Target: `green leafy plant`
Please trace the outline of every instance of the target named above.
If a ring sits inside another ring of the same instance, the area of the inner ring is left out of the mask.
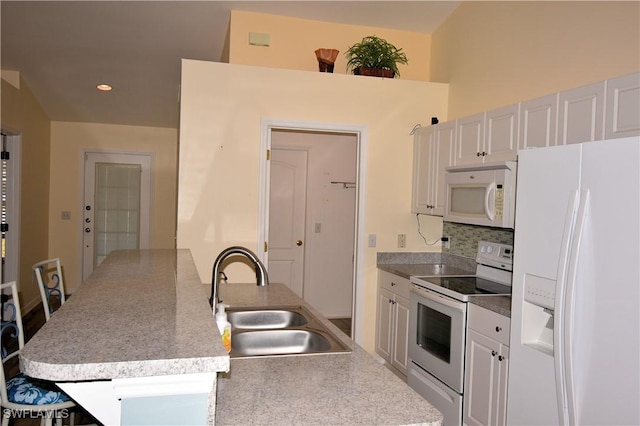
[[[354,74],[361,74],[361,69],[379,69],[392,71],[394,77],[400,75],[397,64],[407,64],[408,60],[404,52],[385,40],[374,35],[363,38],[361,42],[349,47],[345,53],[347,61],[347,68],[352,70]]]

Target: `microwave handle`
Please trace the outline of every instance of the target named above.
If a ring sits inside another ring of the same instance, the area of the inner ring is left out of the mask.
[[[495,182],[491,182],[487,188],[485,195],[485,211],[488,217],[491,221],[493,221],[495,217],[495,211],[491,210],[490,207],[490,197],[492,192],[495,198],[495,194],[496,186]]]

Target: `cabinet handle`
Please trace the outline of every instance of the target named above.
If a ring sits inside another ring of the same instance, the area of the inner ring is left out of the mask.
[[[395,282],[391,282],[391,286],[395,286],[397,284]]]
[[[487,153],[483,151],[482,153],[482,157],[483,156],[489,155]]]
[[[499,332],[502,331],[502,327],[498,326],[497,325],[495,329],[497,331],[495,332]]]
[[[504,358],[501,354],[499,357],[498,355],[498,359],[500,362],[504,360]]]
[[[481,155],[480,151],[479,153],[478,151],[476,155],[478,156],[476,157],[478,157],[482,156]]]
[[[493,351],[491,352],[493,357],[495,357],[497,354],[497,352],[495,351]]]

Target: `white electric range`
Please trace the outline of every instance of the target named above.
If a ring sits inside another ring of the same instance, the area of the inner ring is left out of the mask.
[[[483,241],[478,242],[476,275],[437,276],[411,276],[409,339],[408,346],[409,363],[408,370],[408,384],[444,414],[444,424],[460,424],[462,420],[462,410],[465,350],[468,304],[470,297],[511,296],[511,286],[513,246]]]

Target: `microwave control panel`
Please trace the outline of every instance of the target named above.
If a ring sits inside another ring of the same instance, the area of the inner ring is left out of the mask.
[[[504,201],[504,189],[502,184],[496,185],[494,207],[495,211],[494,215],[496,219],[503,219]]]

